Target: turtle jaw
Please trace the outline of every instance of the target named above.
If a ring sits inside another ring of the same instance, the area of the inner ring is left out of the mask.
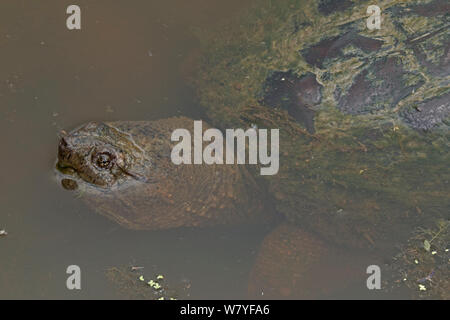
[[[75,169],[71,166],[67,165],[59,159],[58,159],[55,165],[57,179],[61,185],[64,189],[72,191],[78,189],[78,185],[77,180],[80,180],[78,175]]]
[[[58,179],[64,189],[69,190],[75,190],[79,187],[77,181],[79,178],[77,171],[72,163],[74,159],[73,151],[69,145],[68,141],[66,139],[67,133],[65,136],[61,137],[58,147],[58,153],[57,160],[55,165],[56,173]]]
[[[74,190],[78,188],[78,182],[84,182],[93,183],[97,186],[102,187],[106,187],[108,186],[104,179],[99,178],[95,179],[90,177],[95,177],[95,173],[92,169],[91,171],[86,159],[90,151],[84,146],[77,146],[78,140],[76,136],[71,136],[70,134],[60,138],[58,147],[57,160],[55,167],[61,184],[65,190]]]
[[[61,137],[58,147],[57,161],[56,165],[56,169],[60,172],[66,175],[73,175],[77,172],[76,168],[79,167],[80,162],[78,157],[74,149],[70,143],[70,138],[66,137]]]
[[[71,167],[62,167],[58,160],[55,166],[56,176],[57,180],[65,190],[74,190],[78,189],[78,185],[77,180],[79,180],[75,170]]]
[[[55,167],[58,179],[64,189],[69,190],[76,190],[78,187],[78,183],[76,182],[76,178],[77,174],[76,170],[68,161],[72,156],[67,142],[65,138],[61,137],[58,147],[58,156],[57,161]]]
[[[58,159],[56,163],[55,168],[60,174],[71,176],[75,176],[76,174],[76,169],[69,165],[67,165],[63,162],[62,162]]]

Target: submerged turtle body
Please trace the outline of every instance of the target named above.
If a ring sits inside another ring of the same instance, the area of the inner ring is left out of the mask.
[[[371,1],[294,1],[282,0],[275,3],[262,1],[229,25],[221,27],[221,35],[207,40],[206,57],[195,81],[201,101],[213,125],[227,128],[247,127],[255,123],[259,128],[280,128],[280,172],[275,176],[266,178],[271,192],[275,196],[277,210],[291,222],[318,233],[331,242],[359,248],[376,247],[385,248],[407,237],[412,228],[439,217],[447,218],[450,210],[449,164],[450,75],[449,71],[450,15],[448,0],[418,1],[377,1],[382,17],[380,30],[368,30],[366,11]]]
[[[249,288],[252,297],[274,297],[309,298],[321,293],[323,275],[331,271],[330,282],[340,278],[339,286],[348,280],[352,270],[364,271],[368,264],[353,264],[354,259],[337,247],[386,249],[407,238],[414,227],[442,218],[447,219],[450,211],[449,172],[450,154],[449,139],[450,95],[449,54],[449,6],[445,0],[419,1],[380,1],[382,25],[380,30],[367,30],[366,11],[371,2],[345,0],[277,1],[260,1],[259,7],[235,21],[211,38],[199,76],[195,79],[199,96],[212,125],[219,128],[280,128],[280,170],[278,175],[263,177],[276,205],[276,212],[287,221],[266,238],[259,253]],[[138,229],[158,229],[182,226],[202,226],[260,221],[269,219],[264,200],[267,196],[253,179],[260,179],[258,169],[225,165],[173,165],[170,160],[170,135],[175,128],[192,129],[193,121],[185,118],[173,118],[154,122],[92,123],[73,132],[61,140],[59,154],[59,170],[74,173],[84,199],[98,211],[127,227]]]
[[[449,220],[450,207],[450,140],[450,6],[447,0],[402,1],[380,1],[324,0],[298,1],[283,0],[272,2],[261,0],[252,8],[207,38],[204,59],[199,74],[193,80],[202,103],[213,125],[228,128],[256,125],[261,128],[280,128],[280,172],[275,176],[265,178],[276,203],[276,208],[298,231],[289,230],[289,238],[278,229],[265,240],[252,273],[250,291],[258,296],[266,289],[276,297],[288,293],[293,297],[305,297],[308,285],[300,280],[293,288],[293,279],[298,279],[296,270],[314,269],[320,259],[304,269],[302,257],[312,254],[307,241],[302,240],[304,229],[313,231],[328,243],[358,248],[393,249],[397,243],[406,241],[416,227],[431,226],[439,219]],[[381,8],[381,29],[372,31],[367,28],[367,8],[374,3]],[[284,263],[273,263],[282,256]],[[319,252],[322,247],[315,242]]]
[[[154,230],[182,227],[203,227],[219,225],[274,223],[277,217],[265,189],[259,186],[257,177],[252,177],[245,166],[231,165],[174,165],[170,156],[175,143],[170,141],[174,129],[186,129],[192,132],[194,121],[187,118],[170,118],[156,121],[144,121],[92,122],[82,126],[61,137],[58,149],[57,176],[65,189],[78,191],[81,199],[92,209],[129,229]],[[348,270],[362,270],[361,264],[355,265],[355,257],[348,255],[319,239],[313,234],[302,230],[296,226],[281,224],[264,242],[262,251],[257,260],[257,266],[266,271],[272,271],[270,275],[261,277],[257,268],[252,274],[248,294],[256,299],[265,291],[265,297],[279,297],[310,298],[329,293],[335,289],[355,280],[355,273]],[[338,268],[335,263],[331,278],[338,279],[324,290],[323,272],[328,273],[331,261],[336,262],[337,258],[341,263]],[[295,269],[296,280],[293,286],[288,286],[277,277],[281,274],[287,275]]]

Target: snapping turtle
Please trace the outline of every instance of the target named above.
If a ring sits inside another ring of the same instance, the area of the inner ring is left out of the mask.
[[[59,144],[57,168],[63,173],[62,183],[67,184],[66,180],[77,181],[77,188],[82,189],[82,197],[100,213],[107,216],[127,228],[151,230],[173,228],[182,226],[195,227],[232,223],[254,223],[269,217],[262,213],[264,193],[249,173],[244,169],[238,169],[236,165],[176,165],[171,162],[171,151],[176,143],[171,141],[171,134],[176,129],[183,128],[193,132],[193,120],[181,117],[145,122],[121,121],[108,123],[91,122],[62,137]]]
[[[194,80],[200,100],[213,126],[220,128],[280,128],[280,172],[273,176],[259,177],[255,166],[221,165],[175,165],[170,161],[171,133],[178,128],[192,129],[193,121],[186,117],[144,122],[89,123],[62,137],[59,146],[57,168],[63,173],[63,185],[70,189],[82,186],[84,199],[98,211],[126,227],[137,229],[149,229],[272,221],[271,211],[285,220],[264,241],[251,276],[249,291],[253,296],[299,298],[320,295],[325,282],[342,286],[354,270],[346,248],[369,249],[375,256],[408,237],[413,228],[441,218],[447,219],[450,211],[449,173],[449,119],[450,115],[449,54],[449,4],[444,0],[420,1],[378,1],[382,12],[381,30],[367,30],[366,11],[371,2],[344,0],[291,1],[281,0],[276,3],[261,1],[258,6],[225,28],[221,35],[210,39],[199,73]],[[273,197],[274,210],[267,210],[266,198]]]

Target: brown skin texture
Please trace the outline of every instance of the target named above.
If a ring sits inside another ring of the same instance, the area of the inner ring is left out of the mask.
[[[271,221],[272,217],[269,210],[262,210],[263,206],[267,206],[265,192],[243,166],[231,165],[174,165],[170,157],[172,148],[177,142],[171,142],[171,134],[175,129],[184,128],[193,134],[193,120],[186,118],[172,118],[156,121],[123,121],[107,123],[90,123],[75,130],[60,139],[57,168],[61,171],[72,175],[58,174],[66,186],[68,178],[75,180],[79,187],[81,198],[94,210],[127,228],[133,229],[156,230],[180,227],[202,227],[223,224],[228,225]],[[209,128],[203,123],[203,130]]]
[[[315,235],[291,224],[283,223],[276,228],[264,239],[251,272],[248,289],[249,298],[256,299],[301,299],[340,298],[338,294],[343,293],[350,288],[365,286],[366,272],[366,267],[379,261],[366,253],[359,253],[332,246]]]

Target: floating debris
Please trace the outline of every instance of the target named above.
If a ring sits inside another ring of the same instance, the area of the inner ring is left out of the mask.
[[[153,280],[149,280],[151,281],[147,282],[148,285],[154,289],[157,290],[161,289],[162,287],[159,283]]]
[[[431,247],[431,245],[429,241],[428,240],[424,240],[424,249],[428,252],[430,251]]]
[[[144,269],[144,267],[132,266],[131,269],[131,271],[135,271]]]
[[[432,282],[432,278],[435,272],[434,273],[434,269],[430,274],[425,277],[418,280],[419,283],[423,283],[427,281],[428,281]]]
[[[449,286],[450,282],[450,269],[447,267],[450,260],[448,244],[450,240],[450,234],[448,226],[450,224],[448,220],[437,220],[434,225],[429,225],[417,228],[412,234],[407,243],[399,247],[399,253],[394,256],[391,263],[389,263],[385,266],[386,274],[388,274],[383,281],[383,286],[386,291],[390,291],[400,289],[401,287],[410,289],[411,298],[448,300],[450,297]]]
[[[6,230],[0,230],[0,236],[7,236],[8,234]]]
[[[165,276],[160,273],[155,273],[151,276],[143,274],[136,274],[135,271],[145,269],[142,267],[129,266],[125,267],[112,267],[108,269],[106,274],[109,280],[114,283],[122,296],[133,299],[164,300],[171,300],[184,299],[190,296],[187,286],[181,280],[181,283],[173,282],[168,283],[165,279]]]
[[[161,289],[162,287],[159,283],[155,283],[153,286],[154,289],[157,290]]]

